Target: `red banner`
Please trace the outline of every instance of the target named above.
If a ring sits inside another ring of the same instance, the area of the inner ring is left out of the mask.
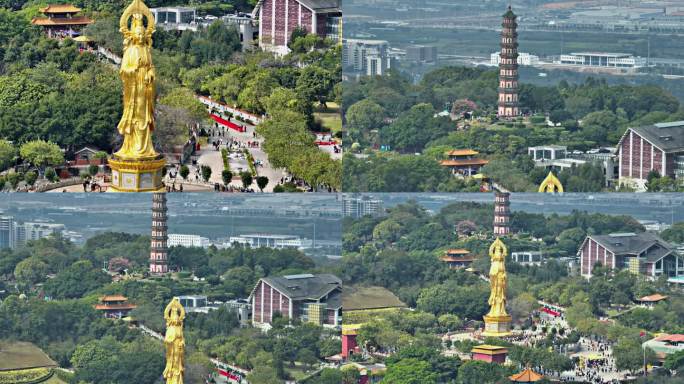
[[[210,117],[216,122],[222,125],[239,132],[244,132],[245,130],[240,126],[222,118],[219,116],[210,113]]]
[[[561,316],[560,315],[560,313],[551,309],[550,309],[546,307],[542,307],[541,310],[542,311],[546,313],[555,317]]]

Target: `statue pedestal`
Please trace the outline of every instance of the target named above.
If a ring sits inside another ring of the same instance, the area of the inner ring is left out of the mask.
[[[166,161],[162,154],[153,159],[144,159],[136,160],[122,159],[115,155],[109,159],[108,163],[112,171],[112,179],[109,190],[116,192],[165,192],[165,187],[163,183],[162,170],[166,165]]]
[[[488,337],[502,337],[511,335],[510,328],[512,319],[510,315],[496,316],[485,315],[484,318],[485,326],[484,331],[481,335]]]

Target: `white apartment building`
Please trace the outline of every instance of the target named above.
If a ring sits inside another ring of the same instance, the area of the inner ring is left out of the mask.
[[[196,247],[207,248],[211,245],[210,239],[198,235],[184,234],[168,234],[168,246]]]
[[[259,248],[261,247],[278,249],[293,248],[299,249],[303,248],[303,244],[302,240],[299,236],[289,235],[265,234],[245,234],[247,235],[233,236],[230,237],[228,246],[236,243],[241,245],[248,246],[252,248]]]
[[[534,66],[539,64],[539,57],[535,55],[528,53],[520,52],[518,54],[517,63],[522,66]],[[500,64],[500,52],[495,52],[490,55],[490,64],[497,66]]]

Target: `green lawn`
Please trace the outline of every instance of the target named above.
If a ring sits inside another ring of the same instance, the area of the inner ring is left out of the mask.
[[[313,114],[316,120],[320,121],[323,126],[329,130],[334,133],[340,131],[342,128],[342,120],[340,114],[339,107],[336,103],[328,102],[325,109],[321,109]]]
[[[51,378],[44,382],[44,384],[67,384],[67,383],[56,377],[58,376],[54,375]]]
[[[39,348],[31,343],[21,342],[14,342],[8,343],[4,341],[0,341],[0,370],[15,370],[31,368],[46,367],[55,367],[58,365],[51,359]]]

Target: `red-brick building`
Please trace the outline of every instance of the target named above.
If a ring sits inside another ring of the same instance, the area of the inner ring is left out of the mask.
[[[260,0],[252,13],[259,16],[259,45],[262,49],[285,55],[290,51],[287,46],[293,31],[298,28],[302,28],[310,33],[340,41],[342,16],[341,7],[341,0]]]
[[[592,272],[597,263],[613,270],[628,270],[635,274],[645,275],[654,278],[664,275],[671,277],[684,275],[684,260],[676,251],[674,247],[655,234],[647,232],[641,233],[619,233],[607,235],[590,235],[586,237],[577,253],[580,258],[581,275],[588,278],[592,276]]]
[[[326,274],[302,274],[277,277],[269,277],[260,279],[250,294],[250,299],[252,303],[252,323],[258,327],[267,327],[272,323],[274,313],[279,313],[284,317],[290,319],[297,319],[303,322],[309,322],[325,326],[340,326],[342,319],[342,281],[334,275]]]
[[[627,129],[618,144],[619,174],[619,184],[628,185],[641,190],[645,190],[648,175],[650,171],[655,170],[662,176],[668,176],[675,179],[681,179],[684,175],[684,121],[677,121]]]

